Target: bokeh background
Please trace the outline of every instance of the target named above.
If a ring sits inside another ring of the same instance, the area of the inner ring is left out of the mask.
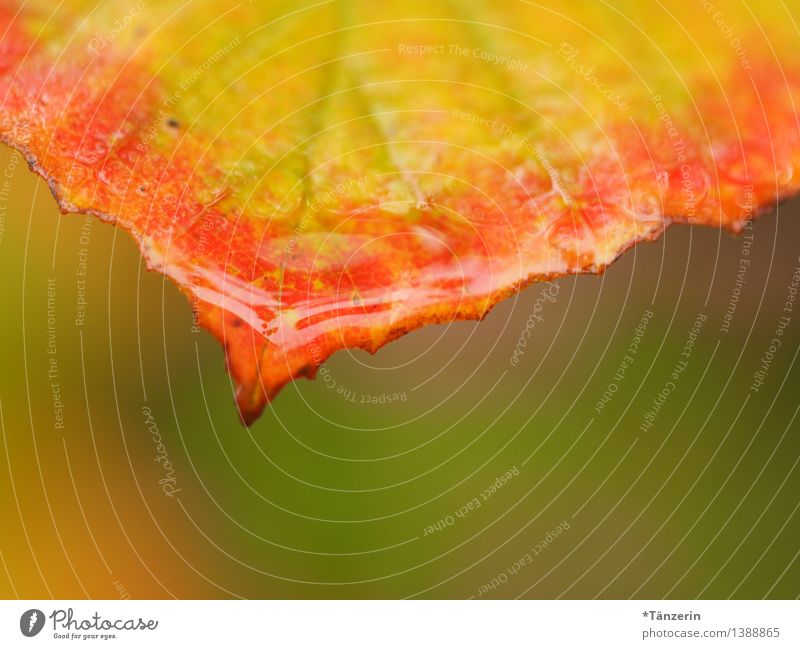
[[[602,276],[566,277],[550,285],[535,285],[497,307],[484,322],[428,326],[370,355],[359,351],[334,355],[318,379],[289,385],[250,430],[239,424],[221,347],[206,332],[193,332],[190,304],[168,280],[146,271],[129,236],[88,216],[61,216],[46,184],[32,174],[17,153],[0,150],[0,171],[13,185],[0,206],[0,258],[4,305],[0,325],[0,507],[0,595],[7,598],[350,598],[375,597],[628,598],[796,598],[800,593],[800,424],[798,420],[800,312],[794,312],[757,392],[750,388],[778,327],[800,256],[800,202],[791,202],[753,224],[751,242],[712,229],[673,227],[660,241],[630,250]],[[678,362],[699,313],[706,317],[685,367],[648,430],[641,426]],[[750,264],[737,281],[744,246]],[[643,332],[636,330],[647,311],[653,312]],[[601,409],[596,406],[606,391],[615,390]],[[641,340],[634,355],[627,351],[637,334]],[[725,313],[733,313],[727,333],[722,331]],[[634,359],[620,376],[626,354]]]

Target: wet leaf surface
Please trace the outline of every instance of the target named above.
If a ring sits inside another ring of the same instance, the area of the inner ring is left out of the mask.
[[[70,3],[65,8],[38,1],[0,5],[0,139],[24,152],[33,168],[47,179],[64,211],[93,213],[133,234],[149,266],[173,279],[192,301],[197,320],[224,344],[242,418],[250,423],[290,379],[312,375],[335,350],[358,347],[371,351],[423,324],[484,316],[493,305],[531,282],[573,273],[600,272],[635,242],[654,239],[672,222],[721,226],[734,232],[798,190],[800,70],[796,54],[797,28],[788,5],[702,4],[485,3],[254,2],[231,6],[213,2]]]

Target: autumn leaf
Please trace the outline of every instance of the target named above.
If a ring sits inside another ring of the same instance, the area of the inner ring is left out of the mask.
[[[633,243],[654,239],[672,222],[718,226],[734,231],[798,190],[800,70],[795,3],[647,2],[458,3],[433,0],[400,2],[127,2],[5,3],[0,8],[0,139],[23,152],[34,170],[47,179],[64,212],[93,213],[133,234],[149,266],[171,277],[191,299],[197,319],[224,344],[242,418],[250,423],[289,380],[310,375],[336,350],[359,347],[373,352],[387,342],[427,323],[483,317],[494,304],[532,282],[571,273],[600,272]]]

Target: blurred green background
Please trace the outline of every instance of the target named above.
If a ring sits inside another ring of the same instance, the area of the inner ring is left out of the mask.
[[[17,154],[1,150],[0,168],[12,187],[0,203],[0,259],[3,277],[0,496],[4,518],[0,540],[0,596],[29,598],[164,598],[555,597],[794,598],[800,595],[800,425],[798,421],[800,311],[793,314],[758,392],[750,389],[781,318],[800,252],[800,202],[789,203],[754,224],[746,272],[737,280],[745,241],[711,229],[672,228],[659,242],[631,249],[603,277],[564,277],[553,286],[535,285],[496,308],[485,321],[426,327],[371,355],[359,351],[336,354],[318,380],[290,384],[250,430],[238,423],[221,347],[205,332],[193,333],[189,302],[161,275],[146,272],[130,237],[89,216],[61,216],[45,183],[34,176]],[[680,360],[688,360],[649,428],[641,426]],[[681,355],[698,314],[706,317],[688,358]],[[646,311],[653,312],[634,355],[628,351]],[[727,333],[720,331],[726,312],[733,313]],[[613,396],[597,408],[605,390]]]

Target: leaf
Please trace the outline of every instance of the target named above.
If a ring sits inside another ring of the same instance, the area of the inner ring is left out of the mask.
[[[224,344],[242,418],[249,423],[290,379],[311,375],[337,349],[359,347],[373,352],[388,341],[427,323],[483,317],[493,305],[531,282],[570,273],[599,272],[635,242],[655,239],[671,222],[696,223],[740,231],[747,221],[798,191],[800,143],[796,110],[800,86],[794,4],[662,3],[508,2],[246,2],[70,2],[67,6],[37,0],[0,7],[0,138],[24,152],[32,167],[48,180],[64,212],[90,212],[125,229],[135,237],[149,266],[171,277],[190,297],[198,320]]]

